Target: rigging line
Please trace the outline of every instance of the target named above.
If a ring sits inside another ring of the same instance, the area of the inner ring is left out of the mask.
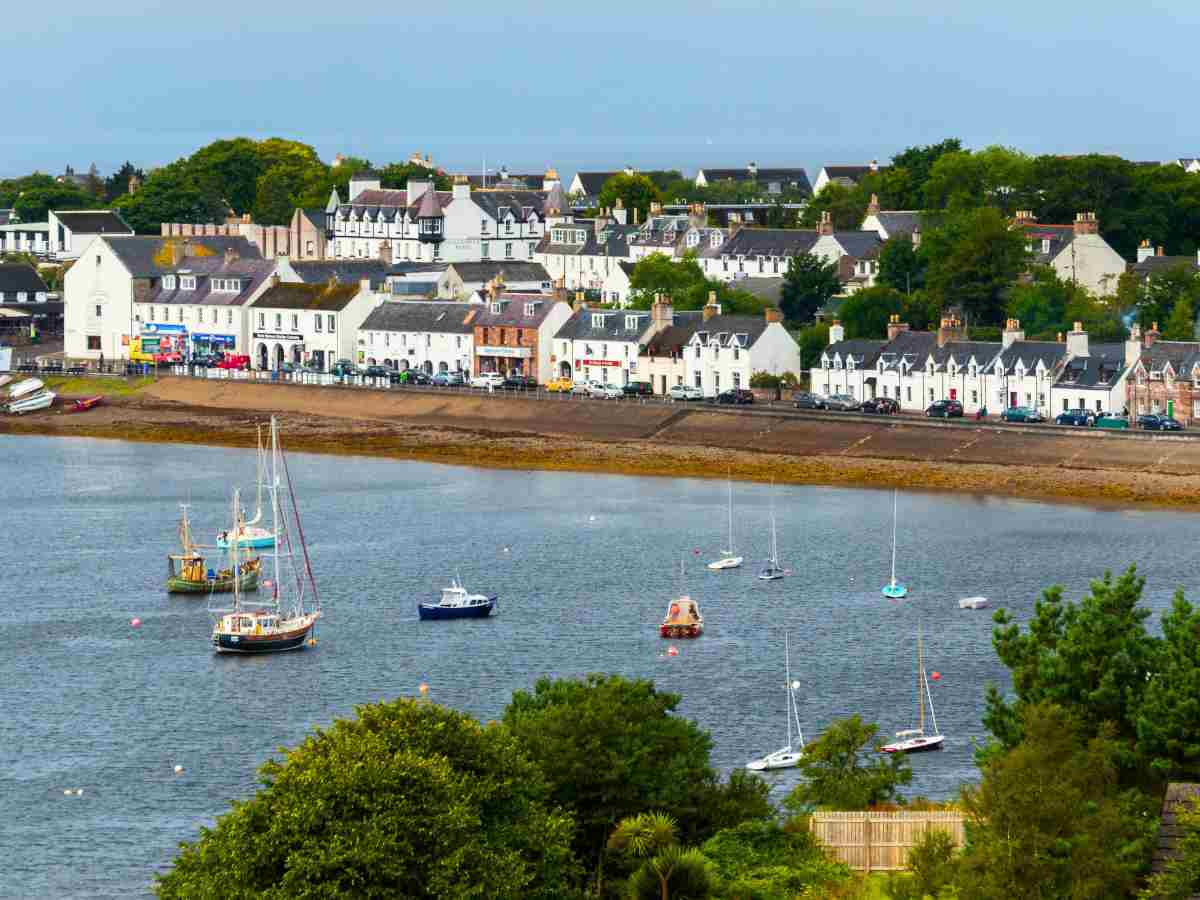
[[[305,562],[305,568],[308,579],[313,591],[314,601],[319,610],[320,604],[318,590],[311,568],[311,564],[295,498],[285,453],[280,447],[280,457],[284,464],[285,476],[287,478],[289,495],[291,499],[293,513]]]

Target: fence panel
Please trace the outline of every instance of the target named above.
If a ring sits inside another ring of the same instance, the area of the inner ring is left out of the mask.
[[[856,870],[865,872],[901,870],[905,868],[908,852],[928,830],[939,829],[949,832],[957,847],[963,847],[965,839],[963,813],[939,811],[923,812],[903,811],[899,812],[817,812],[810,817],[810,829],[833,854],[836,859]]]

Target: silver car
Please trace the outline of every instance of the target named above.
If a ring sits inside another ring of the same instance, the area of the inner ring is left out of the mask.
[[[843,411],[856,411],[860,409],[861,405],[853,396],[845,394],[836,394],[826,398],[826,408],[830,410]]]
[[[676,385],[671,387],[668,393],[669,397],[674,401],[698,401],[704,399],[703,391],[698,387],[686,385]]]

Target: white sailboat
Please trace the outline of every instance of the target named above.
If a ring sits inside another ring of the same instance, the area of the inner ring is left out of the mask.
[[[709,570],[720,570],[736,568],[741,566],[743,562],[743,557],[735,554],[734,543],[732,509],[732,480],[731,475],[728,481],[728,549],[721,551],[725,554],[722,558],[708,564]]]
[[[785,668],[787,680],[785,686],[787,701],[786,717],[788,729],[788,742],[785,747],[747,763],[746,768],[753,771],[773,770],[798,766],[804,749],[804,742],[799,719],[795,693],[800,687],[800,682],[792,680],[790,674],[790,659],[787,634],[785,632]],[[792,733],[793,718],[799,746],[793,746]]]
[[[922,630],[918,626],[917,639],[917,681],[918,723],[916,728],[899,731],[895,735],[897,740],[884,746],[882,750],[886,753],[910,753],[941,749],[944,740],[937,723],[923,660]],[[932,733],[925,734],[925,705],[928,701],[929,713],[932,725]]]
[[[771,514],[771,531],[770,554],[766,564],[757,576],[761,580],[779,580],[789,573],[780,565],[777,540],[776,521],[774,509],[774,499],[772,494]]]
[[[882,588],[882,594],[891,599],[899,599],[905,597],[907,593],[907,588],[896,581],[896,553],[897,531],[897,502],[898,492],[894,490],[891,572],[890,582]]]
[[[261,437],[261,424],[258,428],[257,447],[257,474],[256,513],[252,519],[238,523],[232,532],[222,532],[218,535],[216,543],[219,548],[227,549],[233,542],[243,547],[260,549],[274,547],[276,542],[276,533],[259,525],[263,515],[263,492],[266,463],[266,456]]]

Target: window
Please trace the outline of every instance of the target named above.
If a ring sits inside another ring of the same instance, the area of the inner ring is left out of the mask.
[[[490,249],[489,242],[485,241],[481,241],[481,258],[485,259],[489,258],[490,254]]]
[[[978,404],[978,392],[975,390],[971,390],[971,404]]]
[[[481,218],[481,234],[486,234],[488,230],[488,218]]]
[[[732,373],[733,388],[736,390],[741,388],[740,373],[736,371]]]
[[[94,335],[89,335],[87,338],[87,350],[101,350],[101,340],[100,336]],[[99,262],[99,257],[97,257],[97,262]]]
[[[1103,411],[1102,406],[1102,402],[1099,398],[1095,402],[1095,408],[1097,413],[1098,413]]]
[[[322,332],[322,315],[318,312],[314,317],[314,330],[317,334]]]
[[[101,263],[101,257],[98,253],[95,258],[96,265],[99,266]],[[89,339],[90,341],[90,338]],[[98,338],[97,339],[98,341]],[[89,348],[90,350],[90,347]],[[97,348],[98,350],[98,347]]]
[[[335,315],[329,314],[327,317],[327,331],[331,334],[335,332]]]
[[[1062,405],[1063,412],[1067,412],[1069,409],[1069,402],[1067,398],[1063,398]]]
[[[605,343],[601,345],[601,356],[607,359],[608,355],[607,344]]]
[[[177,308],[177,322],[183,322],[184,318],[184,308],[181,306]]]
[[[97,304],[95,307],[95,317],[99,318],[102,317],[102,305]]]
[[[275,313],[275,326],[276,330],[282,329],[282,313]]]
[[[431,345],[431,335],[427,333],[425,336],[425,345],[428,349]]]
[[[720,373],[714,373],[714,387],[716,391],[720,391]]]
[[[265,313],[260,312],[258,315],[258,325],[259,329],[265,329]]]
[[[193,275],[181,275],[179,279],[179,285],[181,290],[188,291],[193,291],[196,287],[196,277]]]
[[[906,386],[906,401],[911,402],[912,400],[912,390],[911,386]]]
[[[226,325],[233,325],[233,312],[231,309],[226,311]]]
[[[368,345],[373,347],[374,343],[375,332],[368,332]]]
[[[696,371],[694,374],[694,386],[697,388],[702,388],[702,377],[700,371]]]
[[[524,314],[527,316],[535,316],[539,304],[536,302],[530,302],[525,304],[524,309]]]
[[[455,341],[455,345],[456,349],[461,349],[462,343],[462,335],[456,336]]]
[[[1045,395],[1044,393],[1038,393],[1038,408],[1044,408],[1046,404]]]
[[[740,349],[738,345],[734,343],[733,350],[733,358],[736,362],[739,358],[740,354]]]
[[[505,243],[505,259],[513,259],[513,243]]]
[[[934,389],[930,388],[928,392],[929,396],[929,401],[932,402],[934,401],[935,397]]]
[[[699,359],[701,355],[701,348],[699,344],[695,344],[695,352],[694,354],[696,359]]]
[[[163,277],[162,282],[162,286],[164,290],[175,290],[176,286],[176,279],[174,275],[168,275]]]

